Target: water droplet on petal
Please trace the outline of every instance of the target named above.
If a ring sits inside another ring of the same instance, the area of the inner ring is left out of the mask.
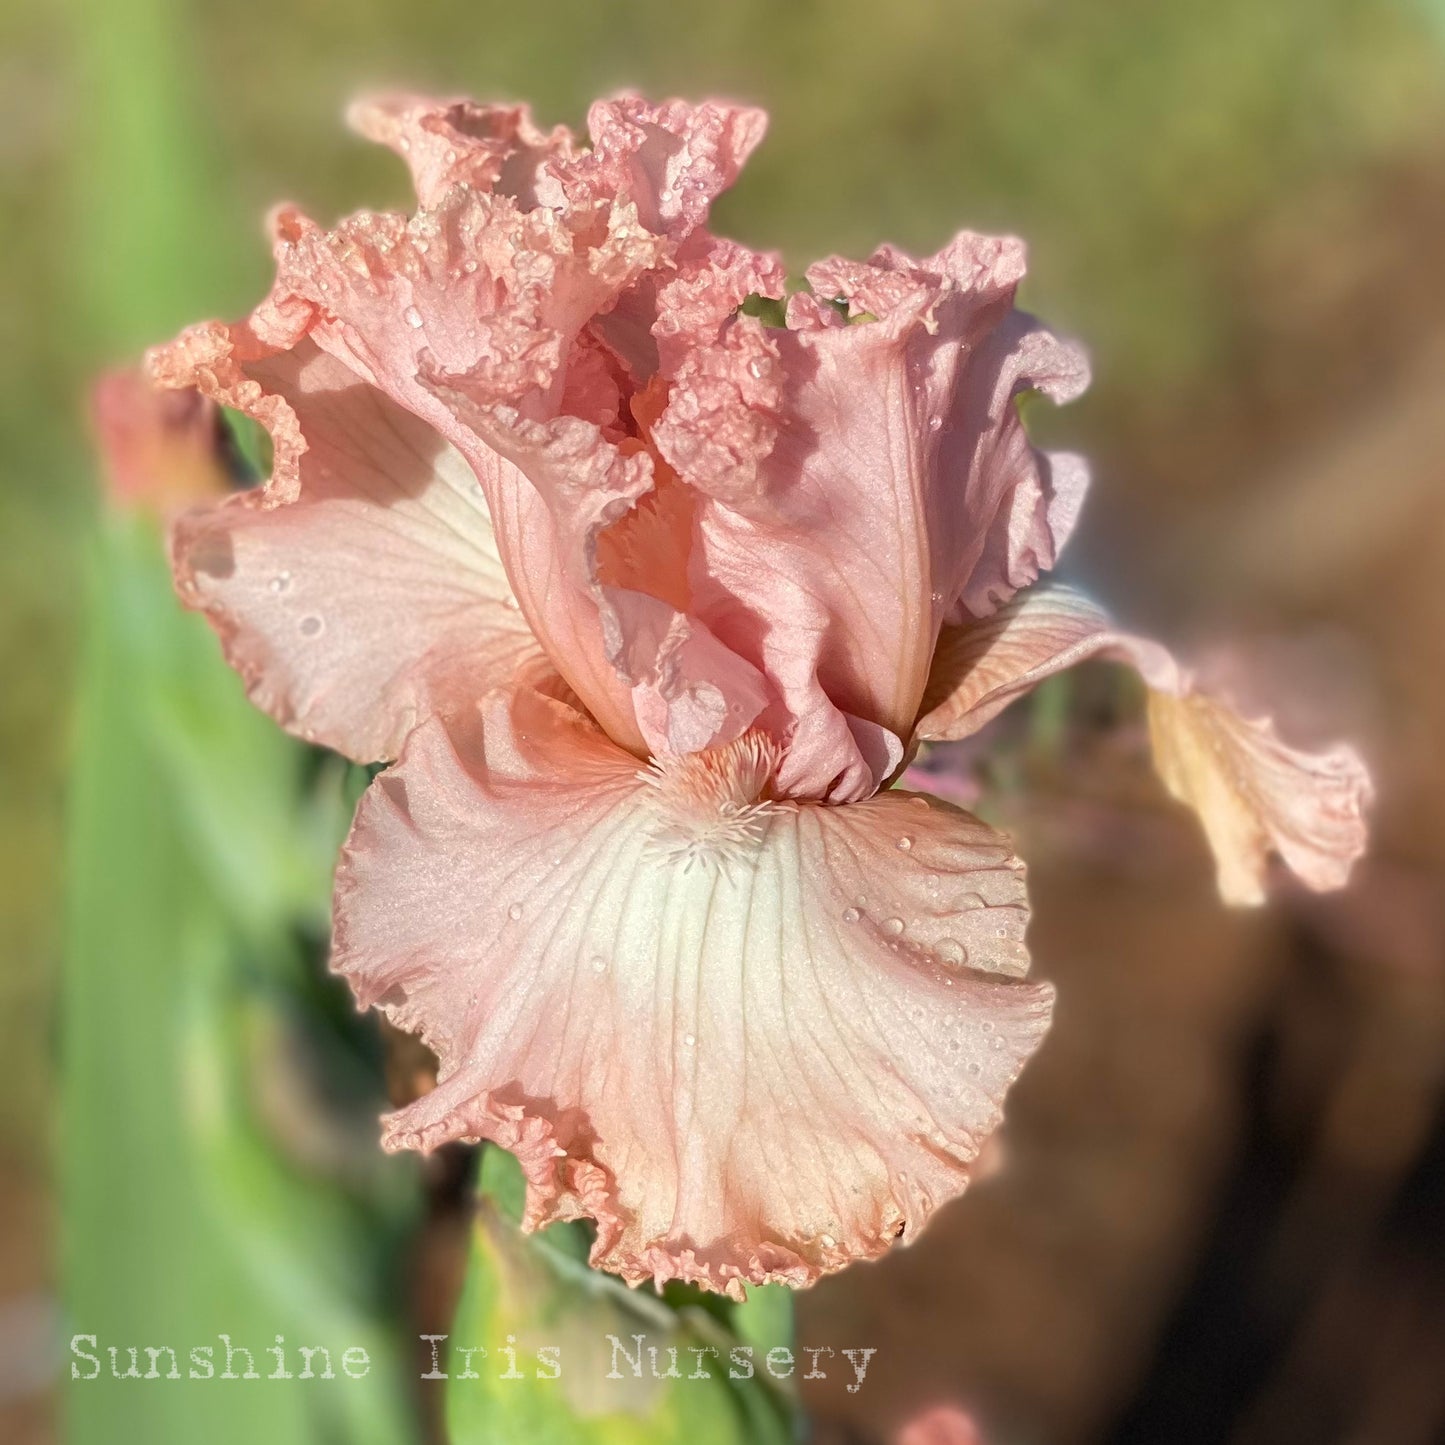
[[[767,369],[762,359],[758,358],[753,358],[748,364],[747,368],[750,375],[755,379],[761,379],[765,374]]]
[[[522,908],[520,903],[514,902],[508,908],[507,912],[510,920],[517,921],[522,915]]]
[[[832,1249],[836,1247],[836,1240],[830,1235],[825,1233],[820,1236],[819,1241],[823,1248],[828,1249]]]
[[[423,320],[419,312],[415,306],[408,306],[403,313],[403,316],[408,325],[415,329],[421,328],[423,324]]]
[[[967,961],[967,951],[963,944],[951,937],[944,937],[937,946],[937,952],[941,960],[948,964],[956,966],[961,965]]]
[[[689,1033],[684,1036],[684,1044],[689,1047],[696,1045],[696,1038],[694,1034]]]
[[[290,571],[282,571],[270,580],[270,590],[274,593],[280,594],[288,589],[292,581]]]
[[[842,916],[844,921],[848,923],[856,923],[861,916],[858,910],[850,907],[844,911]]]
[[[607,962],[601,955],[594,955],[590,962],[592,970],[599,974],[604,973],[607,968]]]
[[[300,621],[298,630],[303,637],[314,638],[323,632],[325,624],[321,617],[314,615],[308,615]]]
[[[904,835],[899,838],[896,845],[899,850],[907,852],[911,850],[913,846],[913,840],[909,835]]]
[[[982,1073],[982,1065],[977,1061],[971,1061],[967,1066],[969,1075],[978,1076]]]
[[[891,935],[896,936],[902,933],[904,927],[903,920],[897,917],[893,917],[886,920],[883,925],[884,931]]]

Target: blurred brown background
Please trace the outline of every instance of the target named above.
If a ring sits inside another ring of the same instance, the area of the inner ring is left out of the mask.
[[[878,1441],[930,1399],[967,1401],[999,1442],[1421,1445],[1445,1435],[1445,658],[1445,14],[1426,0],[935,0],[509,5],[258,0],[242,7],[160,0],[11,0],[0,13],[0,202],[8,278],[0,316],[0,748],[0,1161],[0,1413],[21,1440],[49,1438],[47,1366],[28,1345],[50,1310],[49,1177],[66,1140],[50,1133],[67,711],[92,483],[79,400],[93,370],[194,318],[247,307],[267,281],[259,216],[283,195],[324,217],[406,196],[396,163],[347,136],[337,118],[348,95],[378,82],[530,100],[543,120],[580,122],[588,98],[625,84],[660,93],[728,92],[766,105],[773,132],[719,217],[720,228],[784,251],[793,270],[828,250],[862,254],[882,239],[930,250],[961,226],[1018,231],[1033,247],[1026,303],[1091,344],[1098,372],[1090,398],[1039,426],[1093,457],[1096,488],[1066,567],[1136,627],[1200,648],[1238,637],[1310,729],[1358,738],[1380,782],[1373,855],[1346,895],[1232,914],[1216,903],[1202,843],[1148,777],[1110,686],[1085,677],[1061,748],[1043,750],[1006,723],[992,802],[1033,862],[1038,968],[1060,986],[1057,1030],[1017,1092],[1007,1132],[1008,1167],[947,1212],[917,1246],[828,1282],[799,1301],[801,1338],[880,1347],[866,1390],[814,1396],[821,1439]],[[126,134],[151,123],[105,61],[116,47],[187,100],[184,147],[119,166]],[[126,276],[161,251],[173,280],[165,303],[130,306]]]

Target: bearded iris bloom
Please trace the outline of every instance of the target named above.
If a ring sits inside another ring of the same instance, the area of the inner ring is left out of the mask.
[[[1085,357],[1013,304],[1025,261],[1020,242],[966,233],[921,261],[887,246],[866,261],[823,260],[790,296],[779,259],[711,234],[707,211],[763,136],[760,111],[625,97],[592,107],[590,149],[515,108],[397,97],[359,105],[353,123],[409,162],[419,199],[414,216],[360,212],[327,231],[290,208],[275,213],[276,284],[245,321],[198,325],[149,357],[152,379],[246,412],[271,432],[275,464],[266,486],[190,512],[173,529],[173,561],[182,598],[209,616],[254,700],[291,731],[364,762],[391,761],[363,798],[337,876],[333,962],[360,1000],[424,1039],[440,1060],[438,1088],[385,1120],[386,1147],[430,1150],[450,1140],[488,1138],[516,1153],[528,1180],[527,1225],[587,1216],[597,1223],[592,1263],[632,1280],[679,1278],[737,1294],[747,1282],[803,1283],[908,1236],[966,1184],[1013,1081],[1049,1025],[1051,989],[1027,978],[1024,869],[1004,837],[945,801],[891,787],[921,742],[963,738],[1051,672],[1094,654],[1133,664],[1149,684],[1156,757],[1169,788],[1200,811],[1230,899],[1257,900],[1272,854],[1314,888],[1338,886],[1363,843],[1364,769],[1348,748],[1303,755],[1206,693],[1159,646],[1124,635],[1077,593],[1035,586],[1069,537],[1088,481],[1081,459],[1032,447],[1015,405],[1030,390],[1065,403],[1088,384]]]

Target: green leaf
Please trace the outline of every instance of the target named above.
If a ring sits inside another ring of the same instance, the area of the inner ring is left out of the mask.
[[[327,889],[310,847],[298,840],[303,752],[249,705],[202,622],[176,605],[155,528],[141,519],[112,522],[96,540],[70,799],[61,1140],[63,1288],[70,1331],[94,1337],[100,1377],[79,1357],[67,1387],[67,1438],[75,1445],[108,1445],[115,1440],[302,1445],[324,1438],[389,1445],[415,1439],[393,1260],[416,1215],[414,1170],[374,1149],[374,1083],[351,1042],[328,1025],[316,969],[294,932],[303,891]],[[223,1336],[249,1350],[263,1376],[277,1367],[267,1351],[280,1334],[295,1374],[301,1344],[329,1349],[337,1379],[246,1383],[188,1378],[191,1348],[224,1353]],[[112,1379],[106,1348],[117,1346],[124,1371],[130,1346],[175,1350],[182,1379]],[[371,1368],[359,1381],[341,1374],[341,1353],[364,1349]]]
[[[790,1303],[766,1290],[750,1316],[756,1332],[744,1335],[731,1327],[732,1302],[716,1299],[719,1311],[688,1302],[677,1308],[647,1288],[633,1290],[585,1263],[589,1232],[580,1224],[558,1224],[528,1236],[518,1228],[524,1191],[521,1169],[507,1152],[488,1146],[484,1152],[466,1282],[449,1338],[436,1346],[447,1378],[447,1420],[453,1445],[780,1445],[792,1439],[793,1403],[785,1387],[764,1377],[761,1355],[791,1329],[781,1320]]]

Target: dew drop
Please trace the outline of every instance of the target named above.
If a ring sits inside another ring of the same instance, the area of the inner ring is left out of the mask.
[[[930,431],[936,433],[942,430],[943,424],[942,416],[934,415],[929,420],[928,426]]]
[[[842,916],[844,921],[848,923],[856,923],[859,919],[861,915],[857,909],[850,907],[845,910]]]
[[[272,578],[269,585],[272,592],[278,594],[285,592],[290,586],[292,578],[289,571],[282,571]]]
[[[911,850],[913,846],[913,839],[907,835],[903,835],[897,841],[896,845],[899,850],[907,852]]]
[[[411,141],[407,136],[401,136],[398,142],[399,149],[405,153],[411,151]]]
[[[421,328],[423,324],[423,320],[419,312],[415,306],[408,306],[403,313],[403,316],[408,325],[415,329]]]
[[[967,950],[958,940],[951,937],[945,937],[937,944],[937,951],[940,958],[945,963],[956,966],[961,965],[967,961]]]
[[[972,1061],[967,1065],[969,1074],[975,1076],[979,1076],[982,1072],[982,1065],[977,1061]]]
[[[926,810],[929,808],[929,803],[927,798],[920,794],[915,794],[909,800],[910,805],[916,808],[920,808]]]
[[[469,258],[462,263],[462,271],[469,275],[476,273],[478,269],[478,263],[474,258]]]
[[[300,621],[298,630],[303,637],[314,638],[323,632],[325,624],[321,617],[314,615],[308,615]]]
[[[754,358],[748,364],[748,372],[755,380],[760,379],[765,375],[767,369],[764,362],[759,358]]]
[[[522,915],[522,908],[520,903],[514,902],[508,908],[507,912],[510,920],[517,921]]]
[[[607,962],[601,955],[595,955],[590,959],[590,964],[593,971],[599,974],[605,973],[607,967]]]
[[[694,1034],[689,1033],[684,1036],[684,1044],[689,1047],[693,1047],[696,1043],[696,1038]]]
[[[993,1032],[995,1025],[991,1020],[983,1020],[980,1025],[981,1031],[987,1034]]]
[[[822,1234],[818,1240],[824,1249],[832,1249],[836,1247],[836,1240],[830,1234]]]
[[[904,926],[902,918],[893,917],[886,920],[883,925],[884,932],[894,936],[900,935],[903,931]]]

